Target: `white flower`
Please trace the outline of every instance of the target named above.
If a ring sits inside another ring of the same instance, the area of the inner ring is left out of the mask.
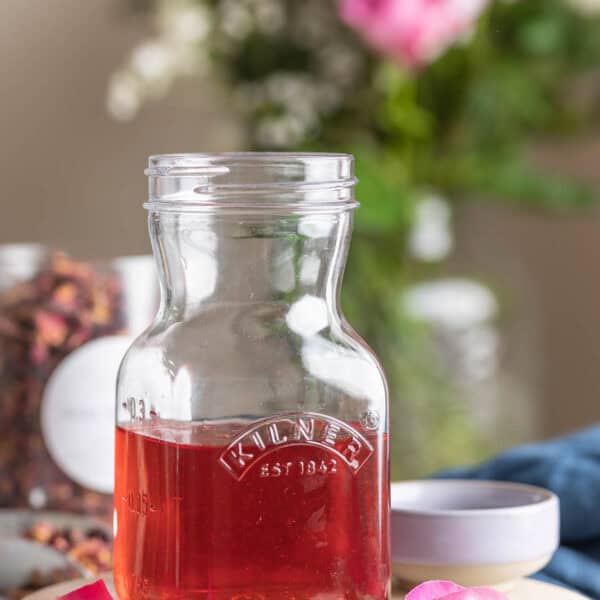
[[[600,0],[567,0],[567,3],[580,13],[587,16],[600,16]]]
[[[221,3],[220,10],[220,26],[223,33],[232,38],[238,40],[244,39],[253,30],[253,21],[251,13],[247,6],[239,0],[225,0]]]
[[[138,80],[134,76],[127,72],[118,72],[111,77],[108,88],[107,101],[107,110],[115,119],[124,121],[132,119],[137,113],[141,105],[142,100],[142,96]]]
[[[343,99],[343,91],[334,85],[326,83],[322,83],[317,88],[317,107],[322,113],[327,114],[332,112],[339,107]]]
[[[451,216],[450,209],[447,202],[442,198],[435,196],[430,196],[419,203],[416,208],[414,223],[408,239],[409,252],[416,258],[427,262],[443,260],[453,247],[453,239],[450,220]]]
[[[453,330],[463,330],[484,324],[496,317],[499,309],[496,298],[488,288],[473,280],[460,278],[449,278],[425,282],[410,288],[404,295],[403,300],[404,308],[410,316],[416,319],[426,321]]]
[[[285,14],[282,3],[277,0],[255,0],[255,4],[254,13],[258,29],[262,32],[268,35],[272,35],[281,31],[285,24]]]
[[[295,13],[293,26],[291,34],[295,42],[305,47],[313,49],[317,49],[330,40],[332,31],[336,24],[332,18],[337,18],[329,3],[322,0],[302,0],[302,8]]]
[[[211,16],[208,10],[203,5],[193,4],[195,5],[184,6],[176,10],[170,10],[166,11],[163,17],[162,29],[165,36],[173,40],[178,44],[192,43],[196,43],[205,39],[210,31],[211,27]]]
[[[256,126],[255,133],[255,138],[259,145],[265,148],[284,148],[292,146],[302,141],[307,133],[307,126],[297,115],[291,114],[285,114],[280,116],[272,116],[261,119]]]
[[[321,69],[327,78],[344,87],[350,87],[361,67],[361,58],[355,51],[343,44],[337,44],[333,43],[323,46],[318,52],[318,57]]]
[[[262,106],[263,106],[266,100],[264,87],[257,83],[251,82],[249,83],[240,83],[235,91],[235,96],[236,102],[241,109],[248,111],[256,111]]]
[[[152,41],[143,43],[135,48],[132,54],[130,64],[134,72],[144,80],[151,82],[167,79],[172,75],[174,64],[174,55],[172,49],[167,45],[159,41]]]

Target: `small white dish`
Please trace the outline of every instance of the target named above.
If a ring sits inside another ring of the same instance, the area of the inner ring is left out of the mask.
[[[88,572],[71,561],[67,557],[51,547],[42,545],[26,539],[20,539],[0,538],[0,587],[0,596],[2,591],[17,588],[25,585],[30,581],[32,574],[36,572],[43,576],[47,576],[55,570],[69,569],[79,575],[84,575]]]
[[[559,500],[554,494],[544,489],[520,484],[471,480],[429,480],[392,483],[391,489],[391,521],[392,561],[394,574],[401,580],[411,584],[433,579],[449,579],[466,586],[502,586],[537,572],[547,564],[559,545]]]
[[[53,511],[36,511],[21,509],[0,509],[0,600],[4,590],[23,586],[30,580],[33,571],[37,571],[43,576],[49,574],[53,571],[67,569],[79,575],[90,575],[88,570],[53,548],[23,537],[26,531],[36,524],[47,523],[57,529],[73,529],[83,533],[89,530],[100,530],[109,538],[112,534],[111,530],[104,522],[92,517]]]

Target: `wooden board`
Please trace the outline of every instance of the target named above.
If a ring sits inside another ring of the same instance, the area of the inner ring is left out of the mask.
[[[539,582],[530,580],[521,580],[507,595],[510,600],[585,600],[584,596],[553,586]],[[67,593],[85,584],[87,580],[77,580],[50,587],[27,596],[24,600],[56,600],[57,596]],[[392,600],[402,600],[403,594],[395,593]],[[106,578],[108,586],[112,589],[111,577]]]

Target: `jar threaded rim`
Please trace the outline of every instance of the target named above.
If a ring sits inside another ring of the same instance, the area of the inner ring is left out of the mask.
[[[151,156],[145,173],[149,178],[149,199],[144,206],[151,211],[195,211],[221,209],[248,209],[325,210],[355,208],[354,190],[357,180],[354,174],[354,157],[349,154],[280,152],[234,152],[215,154],[167,154]]]

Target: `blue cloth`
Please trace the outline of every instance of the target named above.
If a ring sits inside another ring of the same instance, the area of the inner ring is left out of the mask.
[[[537,577],[546,581],[574,589],[592,598],[600,600],[600,427],[597,426],[568,436],[550,441],[513,448],[500,454],[488,462],[476,467],[456,469],[442,473],[437,477],[448,478],[485,479],[517,482],[540,486],[551,490],[559,496],[561,505],[561,546],[549,564]]]

